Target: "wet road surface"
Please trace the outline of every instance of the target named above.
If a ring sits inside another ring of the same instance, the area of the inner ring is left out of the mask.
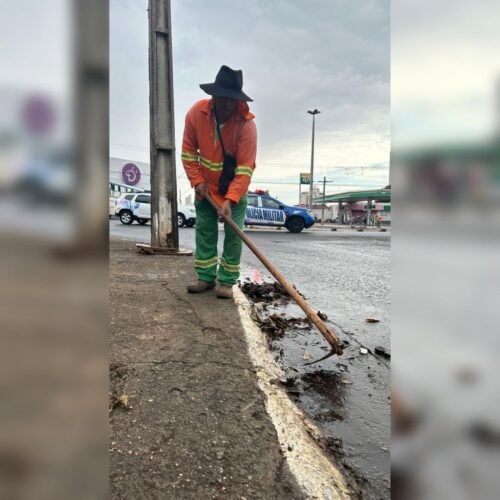
[[[363,498],[390,498],[390,401],[389,397],[390,359],[375,354],[375,347],[382,346],[390,352],[390,233],[358,232],[346,228],[335,232],[320,228],[293,235],[285,230],[251,229],[247,233],[261,250],[308,300],[311,305],[328,316],[327,325],[342,339],[349,343],[342,357],[333,357],[308,367],[303,364],[325,354],[326,343],[317,331],[292,329],[282,339],[272,340],[273,348],[289,379],[290,395],[324,433],[327,439],[325,445],[361,489]],[[242,278],[274,280],[254,255],[245,246],[242,261]],[[150,226],[125,226],[113,219],[110,223],[110,234],[143,242],[149,240]],[[180,228],[179,235],[181,247],[194,248],[194,229]],[[288,316],[303,317],[302,310],[291,304],[286,310]],[[381,321],[370,324],[365,320],[371,317]],[[368,354],[361,354],[360,347],[368,348]],[[223,235],[221,231],[219,241],[221,245]]]

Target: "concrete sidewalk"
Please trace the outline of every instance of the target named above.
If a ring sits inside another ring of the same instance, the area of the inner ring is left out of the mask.
[[[198,295],[186,294],[186,285],[195,278],[192,257],[147,256],[138,254],[132,241],[112,240],[110,254],[110,289],[111,315],[110,338],[110,399],[116,403],[110,411],[110,478],[112,498],[129,499],[148,498],[177,499],[186,498],[304,499],[280,452],[275,429],[265,410],[263,396],[257,386],[255,374],[249,359],[237,308],[233,301],[217,299],[213,291]]]

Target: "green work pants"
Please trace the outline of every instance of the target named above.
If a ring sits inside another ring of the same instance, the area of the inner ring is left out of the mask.
[[[242,250],[242,241],[228,224],[224,223],[225,232],[222,257],[218,267],[218,253],[217,249],[218,235],[218,215],[216,211],[207,200],[195,201],[196,213],[196,240],[195,269],[200,281],[214,282],[217,277],[221,285],[230,286],[236,284],[240,273],[240,262]],[[247,199],[244,195],[237,204],[232,204],[232,220],[242,229],[244,224]]]

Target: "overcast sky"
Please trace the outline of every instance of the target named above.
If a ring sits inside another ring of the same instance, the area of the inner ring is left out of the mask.
[[[498,24],[498,0],[451,0],[427,1],[423,7],[422,0],[402,0],[392,2],[391,29],[392,47],[391,76],[392,140],[393,148],[428,146],[433,143],[475,141],[485,140],[495,129],[500,130],[500,34]]]
[[[483,137],[500,126],[499,111],[500,41],[498,26],[498,0],[426,0],[400,0],[392,2],[390,17],[388,1],[293,0],[285,1],[172,0],[173,10],[175,107],[178,145],[181,138],[185,112],[194,101],[205,96],[197,84],[212,81],[222,63],[244,70],[246,92],[256,100],[252,105],[259,131],[258,165],[253,187],[267,187],[284,201],[296,203],[298,172],[309,170],[311,119],[306,110],[317,106],[322,112],[317,118],[316,179],[325,175],[336,183],[328,191],[346,190],[359,186],[379,186],[387,184],[389,149],[389,24],[392,43],[391,99],[393,147]],[[0,10],[2,70],[0,74],[0,92],[7,100],[13,92],[43,92],[61,99],[70,94],[71,50],[70,0],[19,0],[5,3]],[[147,0],[111,0],[110,45],[111,155],[149,162],[147,38]],[[380,165],[380,169],[350,170],[332,169],[336,166]],[[189,188],[178,162],[179,185],[186,193]],[[288,185],[272,184],[268,181],[292,183]],[[19,36],[21,25],[25,36]]]
[[[298,203],[298,173],[310,171],[312,117],[306,111],[316,107],[322,111],[316,118],[315,179],[326,178],[334,183],[327,186],[327,192],[385,186],[388,182],[390,138],[390,14],[388,0],[365,0],[357,2],[346,0],[255,0],[251,2],[240,0],[172,0],[173,57],[178,183],[183,195],[190,190],[179,159],[185,112],[196,100],[206,97],[198,83],[211,82],[222,64],[244,71],[244,90],[256,101],[250,104],[258,129],[258,157],[252,187],[267,188],[284,202]],[[146,0],[111,0],[110,42],[111,156],[149,162],[148,93],[148,36]]]

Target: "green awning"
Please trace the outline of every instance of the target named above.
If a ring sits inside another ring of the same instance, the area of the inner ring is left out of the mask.
[[[373,190],[353,191],[333,194],[331,195],[326,195],[324,199],[320,197],[313,199],[313,203],[332,202],[342,202],[349,203],[359,201],[364,201],[368,200],[384,202],[391,202],[391,191],[386,189]]]

